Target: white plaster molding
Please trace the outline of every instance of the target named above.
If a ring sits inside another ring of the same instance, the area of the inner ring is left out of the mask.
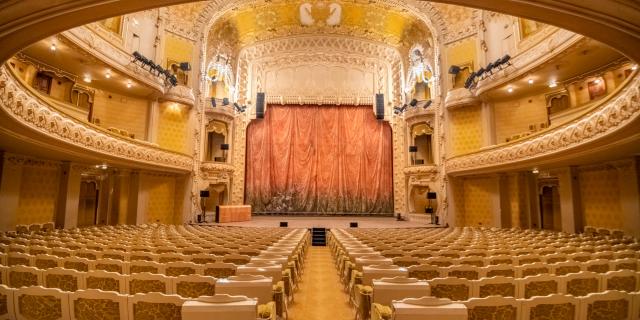
[[[541,157],[561,153],[569,153],[573,149],[585,144],[608,136],[640,117],[640,75],[636,74],[623,90],[617,95],[606,101],[603,101],[601,105],[583,116],[565,124],[541,132],[523,139],[485,149],[479,152],[452,158],[446,161],[446,170],[450,173],[480,169],[537,159]]]
[[[177,85],[179,86],[171,87],[168,89],[163,97],[163,99],[180,103],[188,105],[193,106],[195,102],[195,96],[192,88],[187,87],[182,85]]]
[[[563,29],[558,29],[545,39],[534,46],[518,53],[509,60],[512,65],[494,72],[494,74],[480,81],[475,88],[475,95],[478,96],[497,87],[502,86],[520,76],[527,74],[532,70],[542,65],[551,59],[564,52],[585,37]]]
[[[445,108],[448,109],[479,103],[480,101],[471,91],[465,88],[459,88],[453,89],[448,91],[445,100]]]
[[[133,58],[131,54],[127,52],[121,47],[116,46],[102,37],[86,26],[81,26],[62,32],[61,35],[76,45],[119,71],[124,73],[133,78],[163,93],[165,92],[164,80],[159,77],[154,76],[148,71],[136,64],[132,62]]]
[[[9,117],[26,127],[35,131],[63,142],[105,156],[114,157],[124,160],[185,171],[190,170],[193,160],[190,156],[162,149],[147,142],[126,138],[113,134],[106,130],[99,129],[87,123],[83,123],[68,116],[60,113],[48,105],[46,101],[34,95],[23,87],[20,83],[4,65],[0,70],[0,109]]]

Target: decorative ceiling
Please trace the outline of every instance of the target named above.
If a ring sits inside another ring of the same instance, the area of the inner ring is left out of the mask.
[[[254,2],[234,9],[220,19],[213,25],[209,34],[209,43],[216,44],[225,42],[234,44],[238,47],[243,47],[258,41],[266,40],[280,37],[313,34],[329,34],[346,35],[364,38],[382,42],[395,46],[408,47],[418,42],[423,42],[433,36],[425,24],[416,17],[406,10],[381,3],[364,2],[359,0],[331,1],[280,1],[264,1]]]

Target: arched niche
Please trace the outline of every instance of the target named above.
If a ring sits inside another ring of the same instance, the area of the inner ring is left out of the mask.
[[[207,211],[215,211],[216,206],[221,205],[226,205],[228,202],[228,186],[224,183],[217,183],[211,184],[206,189],[209,190],[210,194],[209,198],[206,198],[205,203]]]
[[[206,127],[207,135],[206,148],[205,161],[226,162],[228,155],[228,149],[223,149],[223,145],[227,145],[229,132],[227,124],[224,122],[216,120],[212,120]]]
[[[426,122],[420,122],[412,126],[411,133],[412,145],[417,147],[417,152],[413,155],[415,160],[413,163],[415,165],[434,165],[433,142],[433,135],[434,131],[430,124]]]
[[[435,190],[428,185],[413,185],[409,193],[409,211],[412,213],[425,214],[428,207],[432,208],[434,213],[436,213],[438,208],[437,199],[432,199],[430,202],[427,198],[427,193]]]
[[[418,101],[423,101],[430,100],[432,96],[433,85],[431,84],[435,81],[434,72],[432,66],[433,62],[432,51],[430,41],[424,45],[415,45],[410,49],[409,60],[410,65],[407,73],[406,88],[405,89],[409,96],[409,100],[414,99]]]

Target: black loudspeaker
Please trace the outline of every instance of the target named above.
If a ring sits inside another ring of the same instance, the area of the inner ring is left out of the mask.
[[[358,228],[358,222],[350,222],[350,228]]]
[[[416,146],[409,146],[409,152],[414,153],[418,152],[418,147]]]
[[[230,104],[229,99],[227,98],[223,98],[223,106],[226,106]]]
[[[259,92],[257,93],[256,102],[256,118],[260,119],[264,119],[265,101],[265,93],[263,92]]]
[[[179,64],[180,69],[183,71],[189,71],[191,70],[191,66],[189,62],[183,62]]]
[[[460,71],[461,70],[459,66],[453,65],[451,65],[448,72],[449,72],[449,74],[457,75]]]
[[[279,224],[280,227],[288,227],[288,222],[284,221],[281,221]]]
[[[417,106],[418,102],[418,100],[416,99],[412,99],[410,102],[410,106],[415,107]]]
[[[217,105],[216,100],[213,96],[211,99],[211,105],[212,107],[216,107]]]
[[[229,144],[221,144],[220,147],[221,150],[229,150]]]
[[[436,199],[436,192],[427,192],[427,199]]]
[[[375,107],[376,113],[376,119],[381,120],[385,119],[384,118],[384,94],[376,94],[375,102],[376,109]]]
[[[200,193],[200,197],[202,198],[206,198],[210,197],[210,193],[209,190],[201,190]]]

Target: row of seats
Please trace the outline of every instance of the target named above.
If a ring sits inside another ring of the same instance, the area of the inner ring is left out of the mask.
[[[630,293],[615,291],[607,291],[598,293],[592,293],[582,297],[575,297],[571,295],[555,294],[544,296],[539,296],[528,299],[517,299],[512,297],[492,296],[484,298],[472,298],[468,300],[459,302],[453,302],[447,299],[442,299],[431,297],[409,298],[394,301],[390,306],[374,304],[372,309],[371,320],[412,320],[433,318],[437,319],[460,320],[502,319],[509,320],[640,320],[640,293]]]
[[[429,280],[422,280],[400,276],[392,278],[375,278],[369,286],[361,285],[356,287],[360,294],[366,294],[371,291],[373,298],[373,302],[388,304],[393,300],[408,297],[432,296],[439,298],[445,298],[455,301],[462,301],[474,297],[485,297],[496,295],[508,297],[527,298],[552,294],[570,294],[574,296],[584,296],[590,293],[595,293],[610,290],[621,291],[630,293],[637,292],[640,273],[628,270],[613,271],[603,275],[585,271],[559,276],[544,274],[522,278],[515,278],[499,276],[474,280],[454,277],[436,278]]]
[[[638,291],[638,251],[639,245],[635,239],[609,235],[575,235],[527,230],[475,228],[441,229],[390,229],[385,231],[360,229],[332,230],[329,241],[338,271],[360,318],[366,319],[371,309],[371,301],[386,295],[381,288],[395,286],[396,298],[420,297],[445,298],[455,300],[466,300],[472,297],[481,297],[481,287],[485,291],[520,298],[531,298],[538,295],[565,294],[585,295],[606,290],[620,290],[632,293]],[[393,286],[375,279],[392,277]],[[389,304],[391,299],[382,303]]]
[[[0,236],[1,246],[5,253],[0,254],[0,281],[11,290],[21,290],[25,288],[38,288],[46,290],[61,290],[69,295],[85,290],[103,293],[116,293],[125,297],[127,302],[139,294],[174,296],[187,301],[221,299],[235,305],[226,295],[241,295],[251,297],[240,304],[251,305],[253,300],[254,307],[272,305],[275,311],[268,317],[286,317],[286,303],[291,300],[304,265],[304,257],[310,241],[309,231],[277,228],[254,228],[154,225],[137,226],[110,226],[85,228],[68,230],[36,231],[25,233],[5,233]],[[228,252],[224,255],[213,254],[214,250],[225,249],[227,245],[236,249],[235,253]],[[39,316],[25,319],[69,319],[55,317]],[[138,316],[130,319],[155,319],[150,317]],[[241,249],[248,254],[244,255],[237,254]],[[4,319],[2,311],[0,306],[0,319]],[[93,314],[100,314],[98,309]]]
[[[62,268],[56,268],[43,271],[28,267],[17,267],[7,271],[6,285],[11,288],[16,288],[38,286],[49,288],[55,288],[65,291],[71,292],[83,289],[97,289],[105,291],[113,291],[124,294],[131,294],[157,292],[167,294],[177,294],[186,298],[197,298],[201,296],[212,296],[216,293],[235,294],[240,294],[258,298],[260,303],[266,303],[271,301],[271,294],[272,290],[284,295],[284,282],[280,281],[274,284],[272,278],[261,275],[254,275],[248,274],[218,278],[210,276],[194,275],[183,275],[171,277],[159,274],[141,273],[130,275],[123,275],[102,271],[81,272]]]
[[[277,320],[277,310],[276,303],[258,304],[258,300],[241,296],[233,296],[222,294],[191,299],[184,298],[178,295],[157,293],[140,293],[133,295],[120,294],[116,292],[91,289],[68,292],[53,288],[35,287],[24,287],[15,289],[0,285],[0,294],[2,301],[0,312],[0,319],[57,320],[84,320],[107,319],[130,320],[177,320],[188,319],[188,306],[197,303],[208,303],[208,314],[213,318],[226,319]],[[237,308],[241,302],[242,309]],[[238,315],[246,315],[239,319]]]

